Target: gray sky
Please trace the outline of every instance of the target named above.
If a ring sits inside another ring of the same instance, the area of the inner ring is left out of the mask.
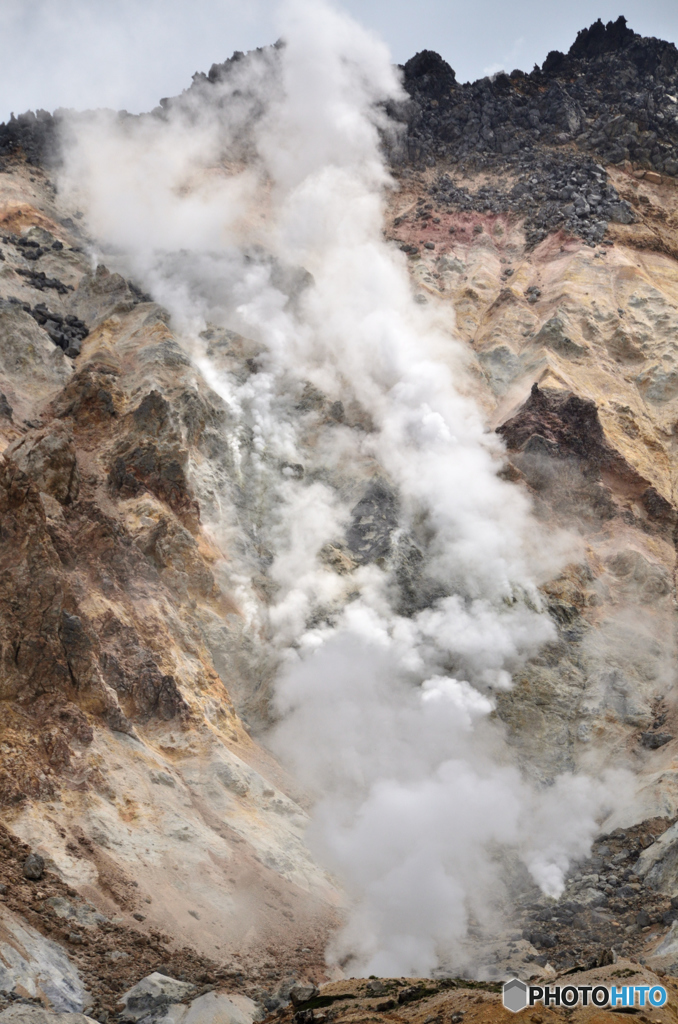
[[[189,84],[191,75],[229,57],[235,48],[243,50],[273,42],[278,35],[275,0],[0,0],[0,37],[3,43],[0,64],[0,121],[27,109],[107,106],[136,112],[153,108],[161,96],[176,94]],[[344,0],[343,6],[389,43],[395,62],[402,63],[421,48],[435,49],[447,59],[462,82],[502,68],[530,70],[535,62],[541,63],[550,49],[568,49],[578,30],[601,16],[606,21],[623,13],[634,31],[678,41],[678,0],[483,0]]]

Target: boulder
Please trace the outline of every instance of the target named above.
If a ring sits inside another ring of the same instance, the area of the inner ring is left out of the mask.
[[[297,982],[290,990],[290,998],[294,1006],[298,1006],[305,1003],[314,998],[318,995],[318,988],[312,983]]]
[[[662,942],[654,949],[653,957],[669,956],[678,954],[678,921],[674,921],[668,931]]]
[[[658,749],[672,740],[673,736],[671,734],[655,731],[650,732],[641,733],[641,745],[647,749],[653,750]]]
[[[577,894],[577,900],[583,907],[592,908],[600,906],[606,903],[605,895],[597,889],[589,886],[580,890]]]
[[[194,1000],[188,1006],[186,1014],[182,1019],[181,1024],[250,1024],[262,1016],[253,1000],[238,995],[232,996],[215,992],[208,992]]]
[[[136,1021],[151,1014],[172,1003],[177,1003],[186,998],[195,987],[193,984],[176,980],[157,972],[153,972],[123,994],[120,1000],[124,1005],[123,1017],[127,1020]]]
[[[237,994],[208,992],[189,1002],[181,1003],[175,1001],[186,996],[194,986],[168,978],[156,972],[141,981],[122,998],[128,1000],[122,1018],[129,1021],[144,1018],[149,1022],[161,1022],[165,1024],[252,1024],[263,1017],[260,1008],[250,998]]]
[[[23,873],[24,877],[30,880],[38,881],[43,877],[45,865],[43,857],[36,853],[32,852],[26,859],[23,866]]]

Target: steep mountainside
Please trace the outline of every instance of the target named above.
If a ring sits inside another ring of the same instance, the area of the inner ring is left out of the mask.
[[[285,949],[311,945],[322,963],[323,938],[337,897],[302,845],[306,812],[289,795],[283,772],[249,736],[227,690],[238,692],[238,664],[248,658],[246,638],[240,643],[243,613],[217,581],[222,554],[201,526],[199,505],[190,478],[206,460],[220,458],[215,439],[227,413],[172,335],[165,312],[118,275],[90,265],[73,222],[66,227],[43,174],[16,161],[2,178],[3,246],[1,328],[4,457],[2,487],[2,759],[0,793],[8,824],[104,914],[165,932],[210,956],[251,943]],[[68,336],[74,318],[85,338],[75,344]],[[216,636],[220,670],[209,647]],[[321,913],[318,937],[312,920]],[[116,963],[118,982],[127,975]]]
[[[306,845],[312,795],[274,757],[266,730],[281,712],[271,701],[283,654],[267,615],[284,585],[278,557],[280,482],[335,490],[351,513],[310,552],[325,575],[325,605],[307,612],[309,636],[355,602],[359,589],[384,572],[400,624],[438,607],[457,584],[436,574],[431,521],[408,517],[397,484],[379,459],[374,418],[347,384],[340,400],[327,378],[282,379],[265,409],[262,396],[272,360],[260,340],[211,321],[196,336],[137,281],[115,270],[121,254],[101,244],[71,195],[57,189],[59,115],[23,115],[0,128],[0,802],[2,809],[0,916],[0,999],[34,1001],[107,1020],[125,990],[155,970],[192,983],[191,999],[216,987],[232,994],[236,1024],[270,1012],[286,1021],[292,981],[333,981],[328,1000],[356,999],[353,1019],[440,1020],[478,998],[477,1019],[497,1019],[491,982],[511,970],[525,977],[596,969],[678,973],[678,711],[675,688],[678,367],[678,53],[673,45],[635,35],[622,20],[582,31],[567,55],[552,52],[542,67],[461,86],[440,56],[425,50],[402,69],[409,99],[388,106],[403,130],[385,135],[394,178],[382,233],[395,259],[407,262],[412,297],[450,341],[439,356],[481,411],[501,479],[527,499],[553,551],[538,585],[552,632],[536,653],[516,663],[511,687],[496,688],[492,718],[508,741],[507,756],[542,793],[566,771],[598,778],[611,768],[629,772],[588,857],[569,865],[561,897],[545,896],[519,862],[505,858],[506,885],[494,920],[469,919],[469,969],[488,983],[476,993],[414,983],[370,990],[340,981],[344,960],[327,967],[324,951],[350,900]],[[304,464],[266,447],[263,421],[268,414],[295,425]],[[279,293],[292,308],[309,283],[306,269],[274,265]],[[294,998],[297,1024],[351,1016],[345,1006],[305,1005],[315,992]],[[239,55],[200,76],[184,96],[217,87],[246,59]],[[26,878],[22,863],[31,850],[45,859],[46,874]],[[268,258],[252,245],[246,258],[254,276]],[[165,101],[154,115],[161,122],[177,101]],[[461,965],[441,960],[440,977]]]

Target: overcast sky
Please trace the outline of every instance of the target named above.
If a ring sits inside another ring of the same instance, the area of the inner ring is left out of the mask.
[[[0,0],[0,121],[27,109],[107,106],[136,112],[153,108],[161,96],[175,95],[189,84],[192,74],[226,58],[236,49],[244,50],[273,42],[277,37],[276,0]],[[529,70],[552,49],[568,50],[578,30],[601,16],[605,21],[624,13],[634,31],[678,41],[678,0],[419,0],[344,0],[343,6],[388,42],[395,61],[401,64],[421,48],[435,49],[443,55],[463,82],[503,68]]]

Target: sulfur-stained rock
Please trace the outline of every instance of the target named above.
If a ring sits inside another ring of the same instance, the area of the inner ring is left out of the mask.
[[[563,319],[558,315],[548,320],[541,328],[534,339],[534,344],[542,344],[568,359],[572,359],[586,355],[590,349],[574,342],[566,333],[566,327]]]
[[[213,576],[200,556],[196,541],[190,532],[172,517],[163,514],[151,521],[155,524],[149,529],[142,529],[137,535],[137,543],[146,556],[157,566],[166,582],[184,596],[190,591],[206,596],[214,592],[215,584]]]
[[[94,272],[84,275],[74,296],[74,307],[78,315],[87,323],[96,325],[106,320],[113,315],[128,312],[139,302],[139,295],[133,291],[128,282],[118,273],[111,273],[103,264],[99,264]]]
[[[494,348],[480,352],[478,358],[490,381],[491,385],[498,395],[504,394],[519,374],[521,369],[521,361],[507,345],[501,345]]]
[[[105,426],[118,415],[118,409],[122,403],[122,393],[117,381],[120,373],[115,367],[88,363],[76,373],[63,390],[55,399],[53,405],[55,415],[61,418],[72,417],[78,426]]]
[[[242,953],[244,985],[255,962],[260,1005],[280,1009],[278,949],[296,943],[284,966],[312,977],[307,941],[317,958],[338,897],[303,846],[307,815],[283,791],[284,774],[254,739],[257,723],[270,724],[270,696],[281,650],[267,633],[281,592],[279,498],[325,488],[352,514],[345,534],[323,535],[309,557],[322,577],[323,600],[298,612],[311,637],[332,626],[366,579],[379,580],[403,631],[457,584],[436,578],[427,510],[409,507],[377,462],[379,421],[350,394],[357,382],[322,377],[276,384],[264,344],[210,324],[194,345],[140,289],[102,267],[89,272],[85,220],[76,224],[20,159],[14,161],[0,182],[0,197],[23,190],[35,198],[10,210],[0,278],[19,295],[3,322],[27,345],[7,358],[0,411],[3,457],[0,492],[1,800],[27,845],[43,848],[61,872],[135,930],[123,952],[125,926],[89,927],[78,896],[38,898],[31,910],[57,931],[96,987],[99,1017],[116,1011],[119,992],[166,960],[156,929],[171,929],[176,948]],[[641,791],[630,818],[675,814],[673,670],[678,313],[673,175],[676,51],[615,24],[589,29],[568,54],[550,54],[543,68],[460,85],[442,60],[428,51],[407,64],[402,152],[385,232],[439,331],[436,358],[480,407],[498,472],[527,498],[542,526],[526,539],[557,562],[564,546],[573,561],[540,583],[540,599],[552,623],[553,637],[527,662],[512,662],[512,688],[496,694],[496,712],[511,743],[505,757],[544,788],[561,772],[597,774],[604,764],[633,764]],[[633,826],[600,845],[578,878],[566,878],[566,899],[545,902],[520,876],[521,919],[515,944],[488,968],[552,972],[573,968],[575,956],[607,966],[610,943],[641,949],[646,937],[612,927],[626,921],[668,925],[669,903],[633,879],[634,856],[652,839]],[[77,312],[91,326],[74,369],[30,347]],[[165,1002],[150,1011],[172,1024],[237,1019],[223,994],[205,993],[191,1006]],[[251,261],[293,306],[310,280],[254,252]],[[192,982],[213,984],[217,971],[186,956],[181,969]],[[264,397],[267,415],[291,428],[278,447],[261,428]],[[408,992],[401,1010],[414,1014],[423,986],[411,979],[387,987]],[[70,451],[80,477],[67,487],[53,466]],[[661,178],[632,176],[627,158],[661,169]],[[32,136],[24,121],[0,137],[13,145]],[[623,111],[640,96],[643,124]],[[264,941],[273,949],[271,970],[258,961]],[[28,226],[47,211],[63,225]],[[248,905],[248,936],[239,928],[239,906]],[[228,72],[218,67],[202,85],[207,90]],[[56,436],[69,439],[61,455],[48,447]],[[521,938],[523,926],[545,955]]]

